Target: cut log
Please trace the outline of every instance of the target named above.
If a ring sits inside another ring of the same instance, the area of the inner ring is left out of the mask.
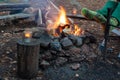
[[[32,14],[28,14],[24,13],[16,13],[18,14],[14,14],[8,15],[0,16],[0,20],[4,19],[8,20],[7,19],[11,20],[23,18],[28,18],[36,15]]]
[[[30,42],[24,42],[23,40],[19,40],[17,43],[17,58],[18,64],[17,62],[18,71],[17,69],[18,76],[25,79],[29,79],[35,77],[36,77],[38,69],[38,65],[39,61],[38,58],[39,60],[39,54],[40,46],[39,48],[40,44],[39,40],[33,40]]]
[[[2,8],[1,7],[0,12],[5,11],[14,11],[19,10],[23,11],[25,9],[23,8]]]
[[[5,9],[10,8],[26,8],[30,7],[30,4],[26,3],[3,3],[1,4],[0,5],[0,9],[4,9],[3,8]]]

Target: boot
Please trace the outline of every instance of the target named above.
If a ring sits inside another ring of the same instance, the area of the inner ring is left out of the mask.
[[[119,3],[115,0],[108,0],[105,4],[101,9],[96,11],[97,12],[101,14],[106,17],[107,17],[108,12],[107,14],[108,11],[108,8],[112,9],[112,13],[114,10],[114,8],[115,10],[118,4]]]

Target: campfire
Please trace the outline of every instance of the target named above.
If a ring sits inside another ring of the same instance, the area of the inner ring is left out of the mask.
[[[58,14],[55,19],[55,21],[50,21],[46,24],[48,25],[47,28],[49,32],[50,30],[50,34],[51,34],[56,37],[58,37],[62,34],[61,33],[67,34],[71,34],[76,36],[80,36],[84,34],[84,32],[78,25],[71,22],[69,18],[67,18],[66,14],[66,10],[61,6],[60,5],[60,10]]]
[[[42,29],[42,31],[37,33],[33,35],[33,38],[35,38],[39,39],[41,43],[40,44],[41,48],[44,48],[60,52],[63,50],[68,50],[72,47],[80,47],[85,43],[89,43],[95,41],[96,41],[92,36],[92,38],[88,36],[88,37],[85,35],[84,30],[79,26],[81,25],[75,24],[73,20],[67,17],[68,14],[67,14],[65,9],[61,6],[60,6],[59,10],[55,11],[54,8],[52,11],[52,7],[51,9],[49,5],[49,9],[46,10],[48,10],[46,14],[45,13],[46,27],[48,28]],[[77,11],[75,8],[73,11],[73,15],[74,15],[78,12]]]

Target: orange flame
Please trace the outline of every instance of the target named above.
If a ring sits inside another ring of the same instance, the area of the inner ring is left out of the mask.
[[[82,29],[78,27],[79,26],[75,24],[75,26],[74,24],[75,30],[74,35],[77,36],[78,36],[82,33]]]
[[[79,36],[84,34],[84,30],[81,29],[83,28],[81,28],[77,25],[75,23],[74,28],[74,33],[72,33],[76,36]]]
[[[66,14],[66,12],[63,7],[59,7],[61,8],[60,15],[60,21],[59,19],[60,24],[61,24],[65,25],[67,21]]]
[[[80,36],[83,32],[83,30],[77,25],[71,26],[70,21],[68,19],[66,15],[66,11],[65,10],[61,5],[60,7],[60,11],[57,17],[55,22],[51,25],[48,26],[48,30],[51,30],[52,31],[52,35],[56,36],[60,36],[58,35],[60,34],[56,32],[56,30],[60,30],[57,32],[61,32],[60,33],[63,32],[70,34],[72,34],[76,36]],[[75,8],[73,13],[76,14],[77,12],[77,11]],[[70,25],[69,27],[65,25]],[[72,30],[72,28],[73,28],[73,29]]]
[[[54,24],[54,28],[56,29],[57,28],[61,25],[61,26],[64,25],[68,24],[67,17],[66,18],[66,13],[65,9],[61,6],[60,7],[60,11],[56,20]]]

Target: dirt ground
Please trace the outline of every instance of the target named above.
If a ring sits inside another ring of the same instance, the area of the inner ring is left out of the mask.
[[[117,57],[120,52],[120,46],[119,39],[113,39],[107,44],[110,46],[107,46],[113,49],[113,52],[109,54],[109,56],[106,61],[101,60],[101,57],[97,57],[99,58],[92,60],[94,61],[83,61],[79,62],[75,63],[68,63],[64,65],[60,66],[51,66],[48,68],[44,70],[42,70],[40,69],[36,78],[30,80],[120,80],[120,58]],[[34,27],[37,25],[33,22],[26,21],[22,21],[17,24],[14,24],[17,22],[8,23],[10,24],[3,22],[5,21],[1,21],[0,24],[0,80],[24,80],[26,79],[21,79],[16,75],[17,67],[17,60],[16,62],[17,57],[16,40],[22,37],[22,33],[18,31],[28,27]],[[71,13],[74,7],[75,8],[78,10],[78,14],[80,14],[80,12],[81,8],[86,7],[93,10],[96,10],[102,7],[107,0],[51,0],[58,6],[64,6],[67,12],[67,13]],[[101,25],[99,23],[92,21],[79,20],[75,20],[75,22],[79,24],[81,28],[88,31],[89,33],[93,35],[97,38],[97,42],[98,44],[102,42],[104,33],[103,32]],[[69,67],[74,64],[78,64],[79,63],[80,65],[80,66],[78,70],[73,70]],[[110,33],[110,34],[114,35],[115,34]],[[28,78],[27,80],[29,80]]]

